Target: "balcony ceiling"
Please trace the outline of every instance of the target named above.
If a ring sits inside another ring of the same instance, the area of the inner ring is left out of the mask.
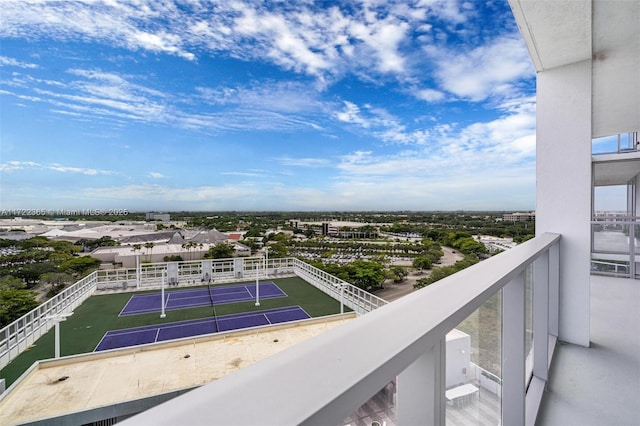
[[[592,132],[594,138],[640,130],[640,0],[509,0],[511,7],[537,71],[541,72],[574,63],[593,59],[592,104]]]
[[[593,157],[593,162],[594,168],[593,170],[594,186],[626,185],[632,178],[640,173],[640,152],[637,151],[632,153],[598,155]]]

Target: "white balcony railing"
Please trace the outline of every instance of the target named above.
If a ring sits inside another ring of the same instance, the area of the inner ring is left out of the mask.
[[[592,140],[592,153],[595,155],[599,154],[618,153],[628,153],[640,150],[640,132],[630,132],[628,133],[619,134],[598,138]]]
[[[445,335],[496,293],[502,291],[502,404],[501,423],[507,425],[534,425],[558,330],[559,247],[560,235],[544,234],[396,301],[381,307],[346,324],[283,352],[144,412],[127,420],[123,424],[149,424],[162,425],[185,424],[286,425],[301,424],[338,425],[377,392],[394,380],[397,384],[396,416],[399,424],[445,425],[446,419],[445,384]],[[531,265],[533,270],[532,308],[533,312],[532,330],[527,330],[526,308],[526,275]],[[532,355],[525,350],[525,336],[533,332]],[[528,355],[532,361],[532,377],[525,373]]]
[[[637,268],[640,252],[640,217],[629,215],[616,215],[610,214],[595,216],[591,223],[591,273],[595,275],[606,275],[631,278],[637,278],[639,272]]]

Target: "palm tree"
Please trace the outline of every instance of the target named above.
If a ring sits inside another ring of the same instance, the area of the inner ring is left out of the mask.
[[[154,246],[154,243],[150,242],[146,243],[145,243],[144,247],[147,249],[149,258],[149,261],[151,261],[151,256],[152,250]]]

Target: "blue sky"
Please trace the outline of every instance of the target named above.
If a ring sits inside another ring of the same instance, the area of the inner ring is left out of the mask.
[[[242,1],[162,1],[40,2],[4,0],[0,22],[0,209],[254,210],[533,210],[535,189],[535,72],[506,0],[492,1]]]

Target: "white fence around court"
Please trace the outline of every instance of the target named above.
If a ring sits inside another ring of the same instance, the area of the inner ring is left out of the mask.
[[[388,302],[370,293],[344,281],[328,273],[297,259],[291,259],[294,267],[294,273],[332,297],[340,301],[359,314],[364,314],[388,303]]]
[[[359,314],[363,314],[387,303],[387,302],[302,261],[292,258],[279,258],[269,259],[265,268],[265,258],[239,258],[143,264],[139,266],[139,275],[135,269],[99,270],[87,276],[49,300],[0,330],[0,369],[2,369],[55,325],[56,318],[70,313],[97,290],[126,290],[159,288],[164,277],[166,286],[189,285],[197,285],[209,282],[225,282],[253,280],[257,275],[262,279],[295,274],[355,311]]]
[[[90,296],[95,291],[99,273],[94,272],[73,285],[0,330],[0,369],[8,364],[43,335],[50,330],[61,315],[70,313]]]

